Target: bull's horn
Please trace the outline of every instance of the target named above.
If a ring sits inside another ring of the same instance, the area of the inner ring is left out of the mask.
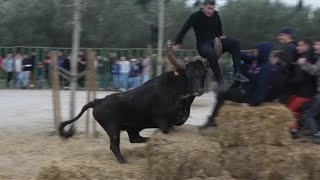
[[[183,61],[177,58],[174,53],[173,48],[173,43],[169,40],[166,44],[166,55],[169,61],[175,66],[179,69],[184,69],[186,65],[187,64]]]
[[[214,40],[214,50],[216,54],[217,60],[219,60],[222,53],[222,44],[220,39],[216,37]]]

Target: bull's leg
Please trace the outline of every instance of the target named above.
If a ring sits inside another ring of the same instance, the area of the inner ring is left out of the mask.
[[[131,130],[127,130],[129,137],[130,142],[133,143],[143,143],[147,142],[148,138],[141,137],[139,133],[139,131],[130,129]]]
[[[171,127],[167,119],[165,118],[155,118],[154,120],[155,122],[158,126],[162,133],[167,134],[168,134]]]
[[[184,106],[184,115],[183,120],[184,118],[183,124],[186,122],[190,115],[190,109],[193,102],[195,98],[195,96],[191,96],[193,97],[189,97],[186,101],[185,105]]]
[[[120,143],[120,130],[121,129],[110,126],[109,127],[105,129],[110,139],[110,148],[111,150],[114,154],[120,163],[123,164],[127,163],[127,161],[122,155],[120,151],[119,145]]]

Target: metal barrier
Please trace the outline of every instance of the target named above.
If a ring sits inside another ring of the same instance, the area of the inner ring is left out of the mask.
[[[16,54],[27,54],[31,57],[35,53],[34,58],[33,81],[36,89],[51,88],[51,77],[50,68],[47,60],[48,58],[47,53],[54,49],[63,53],[65,59],[71,52],[71,48],[51,47],[40,47],[18,46],[13,47],[0,47],[0,58],[5,59],[6,55],[11,53],[15,55]],[[112,79],[112,62],[108,60],[111,53],[115,53],[118,58],[123,56],[130,58],[142,58],[148,55],[155,54],[157,53],[157,50],[152,50],[145,48],[133,48],[129,49],[117,48],[90,48],[97,51],[97,55],[103,58],[102,65],[98,67],[97,72],[97,79],[100,89],[109,90],[113,90]],[[221,66],[224,78],[227,84],[231,82],[232,63],[230,54],[223,54],[219,62]],[[181,58],[186,57],[190,57],[198,55],[197,50],[181,50],[177,52],[177,57]],[[0,89],[6,88],[5,84],[7,75],[0,67]],[[157,64],[155,60],[156,56],[153,56],[153,72],[155,72]],[[67,82],[61,78],[61,87],[67,86]],[[86,54],[88,48],[79,48]],[[209,83],[213,79],[209,78]],[[153,73],[153,77],[154,77],[156,73]]]

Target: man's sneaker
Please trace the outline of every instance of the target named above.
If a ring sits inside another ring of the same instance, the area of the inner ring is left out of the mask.
[[[306,136],[313,136],[312,131],[310,130],[302,130],[301,133],[301,135]]]
[[[242,75],[243,74],[238,73],[234,73],[233,75],[233,79],[236,81],[243,82],[249,82],[249,79]]]
[[[295,128],[296,129],[290,129],[290,132],[293,139],[295,139],[299,138],[299,130]]]

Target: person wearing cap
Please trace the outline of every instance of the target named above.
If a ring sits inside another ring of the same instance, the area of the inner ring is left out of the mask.
[[[295,86],[296,81],[297,73],[299,67],[298,67],[292,63],[295,63],[298,57],[298,54],[296,48],[297,44],[295,41],[295,35],[294,30],[290,27],[284,27],[279,30],[278,35],[278,37],[277,35],[278,40],[283,46],[281,50],[282,54],[282,59],[285,64],[285,68],[288,70],[288,74],[287,79],[285,83],[286,84],[283,92],[280,99],[280,102],[287,104],[291,95],[295,94],[296,90],[296,84]]]
[[[284,27],[280,29],[280,30],[277,37],[280,43],[284,45],[282,48],[283,58],[284,61],[289,64],[296,61],[297,59],[297,54],[296,47],[297,45],[294,39],[295,35],[294,31],[292,28],[288,27]]]
[[[223,87],[223,82],[221,70],[214,50],[214,39],[219,36],[222,46],[222,51],[231,53],[232,55],[234,71],[233,75],[234,79],[243,82],[250,81],[246,77],[241,74],[239,70],[240,66],[240,45],[239,41],[228,37],[224,37],[222,29],[222,23],[219,15],[217,11],[215,10],[216,4],[215,0],[205,0],[201,9],[198,11],[192,14],[183,26],[181,30],[177,36],[175,42],[174,50],[180,49],[183,39],[185,35],[192,26],[194,29],[197,41],[197,49],[199,53],[203,58],[207,58],[210,64],[210,66],[219,85],[219,87]]]

